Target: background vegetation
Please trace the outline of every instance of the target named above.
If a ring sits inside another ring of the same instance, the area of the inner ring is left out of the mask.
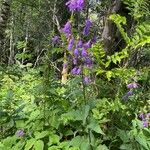
[[[76,0],[84,3],[84,5],[69,5],[68,0],[0,0],[0,150],[120,150],[150,150],[150,44],[150,0]],[[73,0],[69,1],[73,3]]]

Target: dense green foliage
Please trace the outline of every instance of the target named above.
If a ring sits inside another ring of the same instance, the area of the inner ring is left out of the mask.
[[[111,4],[112,0],[102,1],[89,1],[89,5],[87,4],[85,9],[80,13],[70,14],[65,5],[65,1],[46,1],[14,0],[11,4],[11,13],[6,30],[6,35],[0,69],[0,150],[120,150],[150,150],[150,70],[149,66],[150,62],[150,17],[149,0],[122,0],[122,3],[124,12],[120,12],[110,13]],[[86,67],[82,63],[86,58],[78,60],[81,68],[81,73],[73,74],[72,70],[75,64],[70,61],[69,57],[74,57],[71,51],[67,51],[67,47],[70,39],[63,34],[60,28],[69,20],[73,24],[72,29],[72,34],[76,43],[80,37],[85,43],[96,35],[98,40],[87,50],[93,62],[92,67]],[[109,23],[114,25],[115,35],[113,40],[118,44],[114,44],[110,53],[105,49],[104,42],[102,38],[102,31]],[[87,36],[82,36],[82,30],[84,27],[84,21],[86,17],[91,19],[93,24],[92,28]],[[67,81],[63,84],[61,80],[65,67],[61,65],[68,63]],[[54,35],[59,35],[60,41],[56,44],[51,40]],[[111,22],[105,24],[102,20],[103,17]],[[88,76],[92,79],[86,83],[84,79]],[[107,17],[102,13],[109,9]]]

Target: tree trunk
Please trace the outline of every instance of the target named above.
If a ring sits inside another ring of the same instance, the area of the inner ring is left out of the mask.
[[[7,22],[10,16],[10,8],[11,0],[2,0],[0,11],[0,63],[2,63],[3,59],[2,61],[3,55],[4,47],[3,49],[5,36],[4,33],[5,35],[5,30],[7,26]]]
[[[109,15],[114,14],[112,13],[116,13],[120,10],[121,6],[121,0],[116,0],[112,2],[110,3],[112,3],[108,10],[107,17],[105,23],[105,25],[103,31],[102,36],[104,47],[105,50],[107,54],[109,54],[113,53],[115,45],[116,45],[115,41],[117,29],[115,25],[112,21],[108,20]]]

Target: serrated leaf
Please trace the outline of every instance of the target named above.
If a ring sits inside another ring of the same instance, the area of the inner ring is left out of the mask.
[[[35,135],[36,140],[37,139],[41,139],[47,136],[48,136],[49,132],[47,131],[43,131],[40,133],[41,132],[36,132]]]
[[[105,135],[105,134],[100,127],[100,125],[94,121],[92,122],[88,125],[88,128],[96,132],[97,133],[104,135]]]
[[[35,139],[29,139],[31,140],[27,140],[27,142],[25,146],[25,149],[23,150],[30,150],[32,148],[36,141]]]
[[[98,150],[110,150],[104,145],[100,145],[95,149]]]
[[[35,150],[43,150],[44,148],[44,144],[42,140],[39,140],[35,142],[34,146]]]

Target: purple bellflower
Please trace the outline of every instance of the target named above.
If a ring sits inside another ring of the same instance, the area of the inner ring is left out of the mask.
[[[136,83],[131,83],[127,85],[127,88],[130,89],[138,88],[138,84]]]
[[[84,44],[84,48],[87,49],[91,48],[91,41],[89,40],[88,42]]]
[[[86,76],[84,78],[84,82],[85,84],[89,84],[91,81],[90,77]]]
[[[150,125],[149,124],[148,120],[144,120],[142,121],[143,123],[143,127],[146,128]]]
[[[86,20],[84,29],[83,30],[83,34],[84,36],[88,35],[90,29],[92,25],[92,23],[89,19],[87,20]]]
[[[73,58],[73,64],[76,65],[77,65],[77,59],[75,58]]]
[[[20,129],[21,130],[17,130],[16,134],[18,137],[22,137],[26,134],[25,133],[24,131]]]
[[[79,50],[76,48],[74,51],[74,56],[77,57],[79,56]]]
[[[140,118],[142,122],[142,126],[145,128],[149,127],[149,115],[150,113],[144,114],[145,113],[141,113],[139,116],[139,118]]]
[[[144,113],[141,113],[139,116],[140,119],[144,120],[145,116],[144,117]]]
[[[96,44],[97,40],[96,35],[95,37],[93,37],[92,41],[91,39],[92,44]]]
[[[62,30],[63,32],[66,36],[67,38],[70,34],[71,36],[71,24],[69,20],[64,26],[64,28]]]
[[[82,58],[83,57],[87,57],[88,55],[87,50],[83,48],[83,49],[81,53]]]
[[[55,44],[59,44],[60,40],[60,37],[58,36],[54,36],[52,39],[52,43]]]
[[[68,64],[69,63],[64,63],[63,66],[63,68],[67,68]]]
[[[73,75],[80,74],[81,70],[80,68],[76,67],[74,67],[71,72]]]
[[[133,95],[133,92],[132,91],[129,91],[121,98],[126,101],[130,98],[129,97]]]
[[[66,4],[67,7],[68,5],[69,10],[72,11],[82,11],[84,7],[85,3],[84,0],[69,0]]]
[[[69,42],[68,45],[68,50],[70,50],[71,51],[73,47],[74,43],[74,38],[72,37]]]
[[[93,64],[93,62],[90,58],[86,58],[84,62],[84,63],[87,67],[91,68]]]
[[[83,43],[82,40],[79,40],[77,43],[76,48],[82,48],[83,47]]]

